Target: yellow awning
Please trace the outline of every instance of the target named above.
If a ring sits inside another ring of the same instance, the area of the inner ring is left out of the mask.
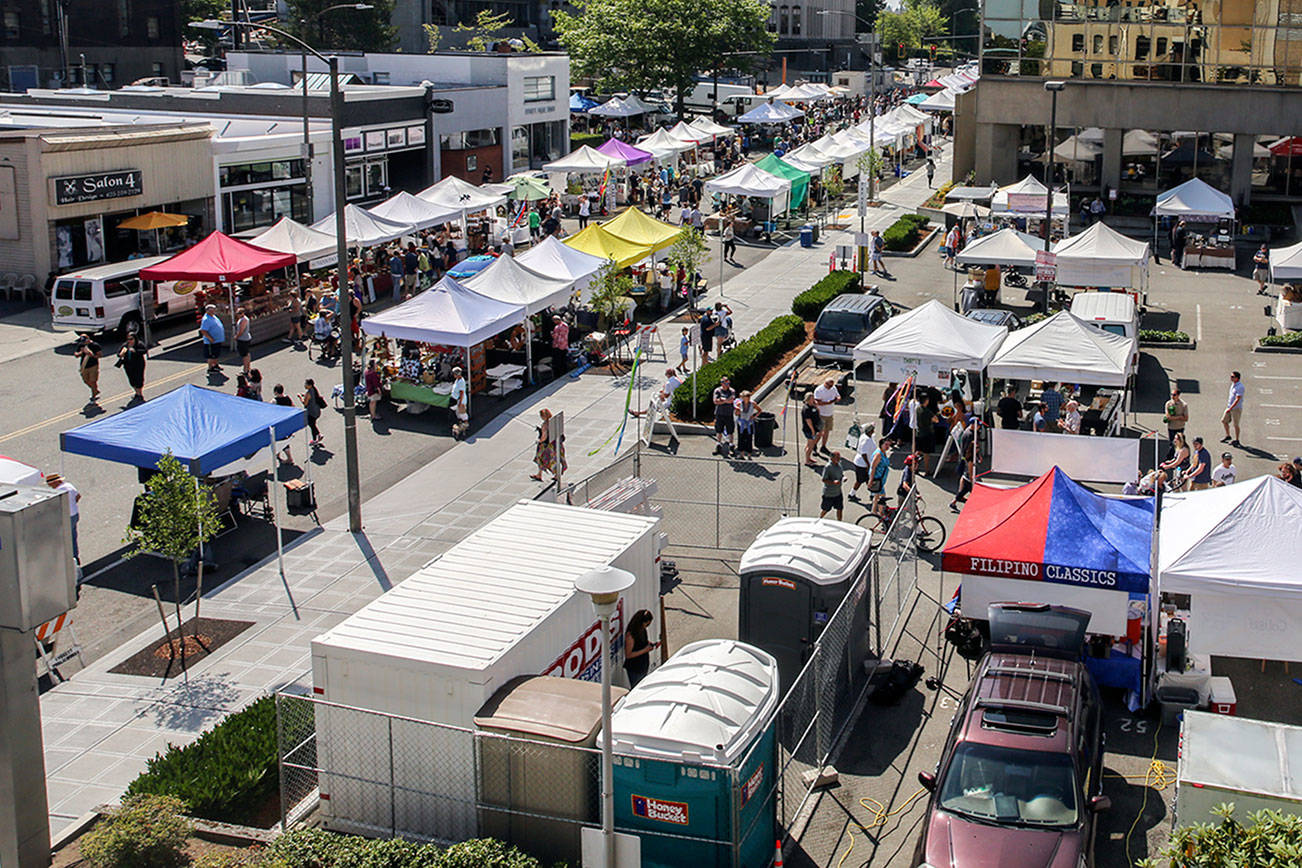
[[[680,235],[681,228],[649,216],[636,207],[629,207],[619,215],[600,225],[606,232],[628,242],[649,247],[654,253],[671,246]]]
[[[592,224],[578,233],[563,240],[565,244],[579,251],[605,259],[614,260],[618,267],[623,268],[643,260],[652,254],[653,248],[649,245],[636,243],[619,237],[607,231],[602,225]]]

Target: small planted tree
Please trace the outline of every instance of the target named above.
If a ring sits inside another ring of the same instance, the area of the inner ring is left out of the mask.
[[[598,315],[599,320],[598,324],[601,329],[608,329],[611,324],[621,319],[633,304],[631,293],[633,286],[632,278],[612,261],[603,266],[593,276],[591,284],[592,292],[589,304]]]
[[[1302,816],[1270,810],[1257,811],[1248,816],[1243,824],[1234,819],[1235,806],[1230,803],[1219,805],[1211,812],[1221,819],[1217,824],[1199,824],[1175,830],[1166,846],[1153,856],[1138,861],[1139,868],[1247,868],[1251,866],[1291,866],[1302,864]]]
[[[855,162],[861,174],[866,172],[869,179],[869,201],[876,201],[876,187],[877,179],[884,164],[881,153],[874,145]]]
[[[703,233],[692,226],[684,226],[673,244],[666,253],[666,260],[670,266],[676,269],[681,266],[686,276],[689,298],[694,299],[696,276],[702,267],[710,258],[709,250]],[[720,220],[725,219],[721,213]]]
[[[159,473],[150,480],[148,492],[141,498],[138,520],[127,529],[126,542],[135,545],[125,556],[130,557],[143,553],[157,554],[171,561],[174,579],[174,590],[177,624],[177,639],[172,640],[164,618],[165,638],[173,654],[179,648],[183,671],[185,666],[185,643],[182,631],[180,564],[215,537],[219,529],[219,519],[215,498],[211,490],[199,483],[173,455],[164,454],[157,463]]]

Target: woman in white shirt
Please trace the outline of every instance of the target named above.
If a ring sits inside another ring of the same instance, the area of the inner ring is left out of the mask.
[[[1062,429],[1063,433],[1074,434],[1079,434],[1081,428],[1082,416],[1079,410],[1079,402],[1072,400],[1067,402],[1065,409],[1065,414],[1062,420]]]

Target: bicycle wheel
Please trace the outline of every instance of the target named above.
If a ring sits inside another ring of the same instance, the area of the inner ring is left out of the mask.
[[[887,529],[887,523],[881,516],[868,510],[856,519],[855,523],[868,529],[873,538],[874,545],[880,538],[884,536]]]
[[[918,525],[916,537],[916,543],[918,550],[929,553],[937,551],[942,547],[947,535],[947,531],[943,523],[938,518],[930,516],[922,516],[918,521]]]

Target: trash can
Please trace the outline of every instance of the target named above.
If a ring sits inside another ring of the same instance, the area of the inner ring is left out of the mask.
[[[801,227],[800,234],[800,243],[803,248],[812,248],[814,241],[814,229],[812,224],[806,224]]]
[[[705,640],[688,644],[626,694],[612,716],[616,829],[641,837],[641,868],[726,868],[769,865],[777,833],[774,787],[777,781],[775,715],[780,695],[778,667],[773,657],[761,650],[734,640]]]
[[[1178,686],[1164,686],[1156,688],[1155,695],[1160,705],[1162,722],[1163,727],[1177,724],[1185,711],[1197,708],[1199,704],[1199,694],[1197,688]]]
[[[818,243],[820,236],[820,229],[819,224],[815,223],[810,225],[812,226],[812,239],[814,243]]]
[[[774,444],[774,434],[777,424],[776,414],[764,410],[758,414],[755,421],[754,446],[758,449],[772,448]]]

